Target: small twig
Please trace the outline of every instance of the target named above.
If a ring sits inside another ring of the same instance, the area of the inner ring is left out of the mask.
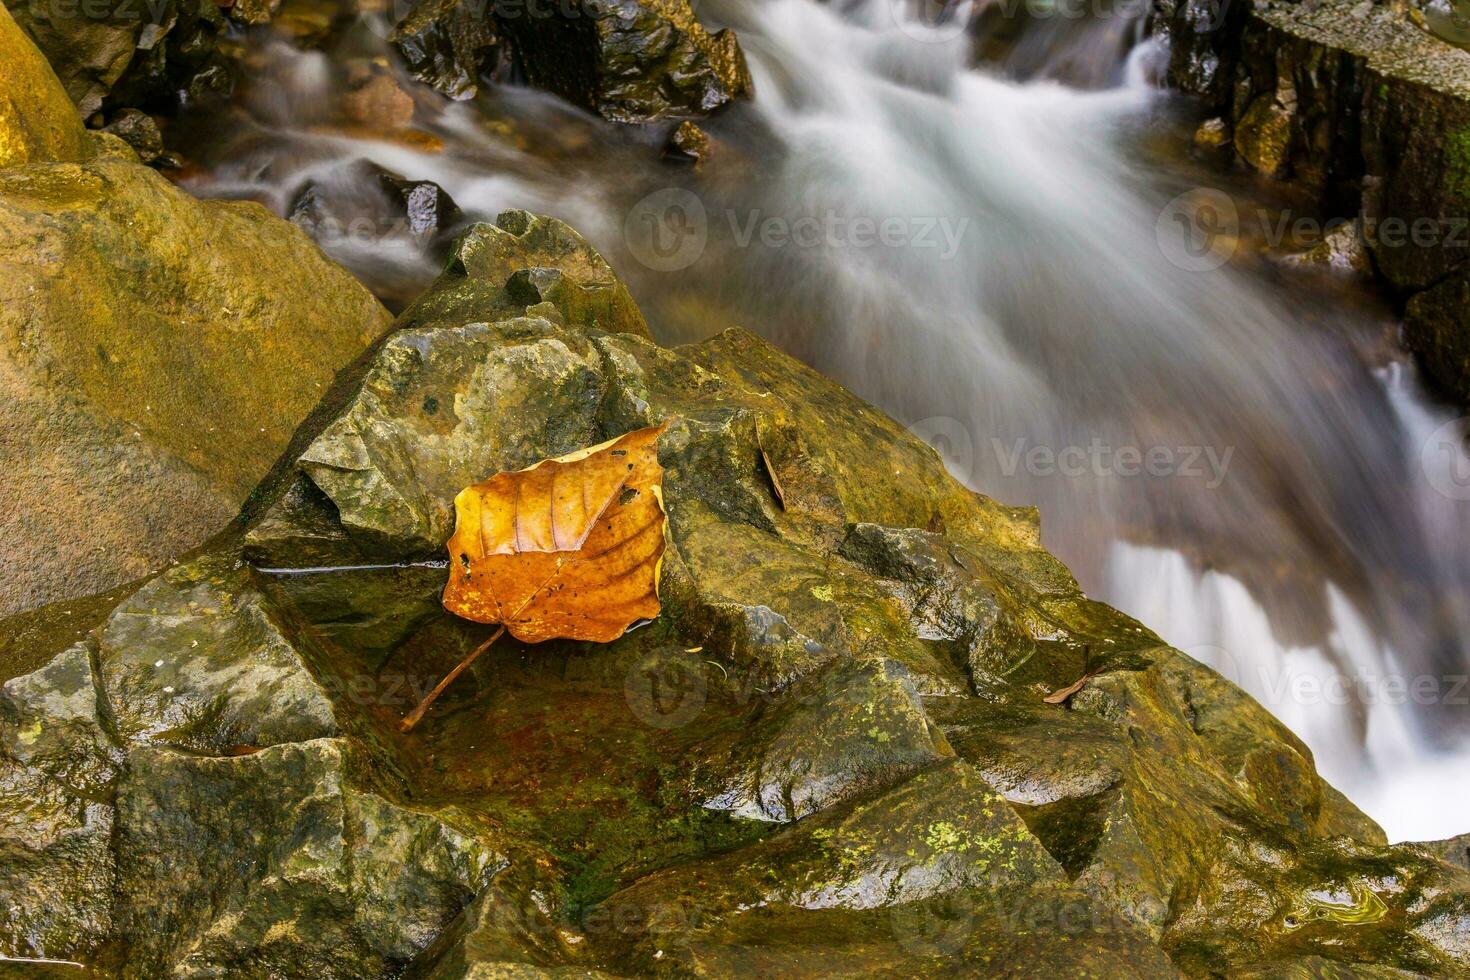
[[[756,433],[756,438],[759,454],[771,483],[777,500],[782,510],[786,510],[786,501],[784,489],[767,453],[764,448],[758,427]]]
[[[419,722],[432,704],[449,685],[505,632],[505,626],[501,625],[494,633],[463,660],[430,691],[400,725],[400,732],[407,733]]]
[[[1072,696],[1078,692],[1094,677],[1101,673],[1101,669],[1097,669],[1088,672],[1073,683],[1042,699],[1047,704],[1059,705],[1063,704]]]
[[[1044,703],[1056,705],[1061,705],[1085,686],[1089,680],[1101,673],[1103,668],[1102,663],[1095,667],[1089,667],[1091,659],[1091,645],[1083,645],[1084,673],[1077,681],[1043,698]]]

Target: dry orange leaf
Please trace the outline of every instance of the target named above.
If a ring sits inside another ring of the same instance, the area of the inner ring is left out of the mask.
[[[661,491],[663,470],[657,459],[657,442],[668,422],[517,471],[501,473],[461,491],[455,499],[456,529],[449,541],[450,577],[442,598],[446,610],[468,619],[502,627],[441,683],[404,722],[404,731],[412,727],[439,692],[504,631],[525,642],[566,639],[608,642],[622,635],[633,622],[656,617],[660,610],[658,587],[666,520]]]
[[[656,617],[660,608],[657,592],[665,518],[656,443],[665,425],[631,432],[611,441],[519,471],[503,473],[465,489],[456,498],[456,531],[449,541],[450,577],[442,600],[448,611],[480,623],[504,624],[513,637],[529,643],[558,638],[607,642],[617,638],[636,620]]]

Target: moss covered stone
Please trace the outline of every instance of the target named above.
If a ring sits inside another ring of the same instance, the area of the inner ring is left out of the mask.
[[[602,260],[556,230],[532,248],[538,219],[517,211],[469,232],[440,284],[410,310],[354,383],[324,403],[299,435],[294,465],[259,490],[242,533],[113,603],[75,651],[43,636],[53,618],[17,622],[13,635],[48,652],[58,694],[25,694],[26,708],[0,714],[0,746],[53,725],[65,750],[22,758],[15,779],[52,787],[38,858],[0,855],[0,874],[28,882],[39,869],[102,896],[76,935],[27,945],[0,931],[0,952],[44,949],[142,976],[160,972],[449,977],[708,975],[955,976],[1020,970],[1059,975],[1371,975],[1363,970],[1466,971],[1466,872],[1428,847],[1386,847],[1381,831],[1320,779],[1303,744],[1239,690],[1121,614],[1084,597],[1064,567],[1040,547],[1035,512],[1002,506],[955,483],[933,451],[875,409],[743,330],[664,350],[634,329]],[[668,541],[659,619],[609,644],[496,642],[406,737],[397,724],[419,696],[489,633],[437,606],[445,571],[429,563],[449,531],[449,502],[465,483],[662,420]],[[16,921],[51,923],[44,887],[27,884]],[[1043,700],[1087,672],[1095,675],[1063,706]],[[6,796],[3,827],[37,822]],[[97,784],[88,812],[68,761]],[[11,681],[18,691],[45,691],[38,673]],[[181,840],[221,860],[175,854]]]
[[[389,324],[389,315],[359,283],[327,260],[303,233],[252,203],[197,201],[143,165],[114,137],[117,149],[86,163],[41,163],[0,173],[0,449],[11,462],[0,476],[0,492],[9,504],[0,523],[0,545],[17,569],[0,590],[0,612],[108,589],[146,574],[221,528],[282,452],[295,427],[327,390],[337,371],[364,352]]]
[[[51,68],[5,8],[0,5],[0,170],[36,162],[72,161],[81,160],[86,150],[85,135],[80,118]]]

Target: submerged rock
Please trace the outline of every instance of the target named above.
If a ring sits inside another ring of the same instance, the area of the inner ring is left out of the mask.
[[[388,326],[388,314],[361,285],[325,258],[304,234],[252,203],[197,201],[142,164],[120,140],[97,135],[101,154],[91,161],[45,163],[0,172],[0,450],[8,461],[0,481],[7,508],[0,520],[0,547],[14,568],[0,591],[0,611],[11,612],[44,602],[101,591],[146,574],[223,527],[284,448],[294,428],[326,391],[337,371],[359,355]]]
[[[607,264],[560,221],[510,211],[463,236],[446,271],[347,389],[326,401],[300,434],[294,466],[261,488],[243,534],[109,602],[96,628],[48,639],[34,618],[0,626],[53,659],[6,684],[0,719],[10,793],[0,797],[0,833],[35,845],[0,850],[0,880],[21,882],[0,918],[0,954],[75,958],[131,976],[641,976],[1058,974],[1306,976],[1371,968],[1448,975],[1469,970],[1470,877],[1448,851],[1386,846],[1381,831],[1317,776],[1307,748],[1246,695],[1123,615],[1089,600],[1040,544],[1035,512],[1002,506],[955,483],[931,448],[849,393],[742,330],[674,350],[657,347]],[[467,483],[667,419],[660,451],[668,519],[660,618],[609,644],[497,642],[406,737],[396,723],[487,631],[440,608],[443,567],[408,564],[443,549],[453,495]],[[91,898],[63,914],[50,903],[60,886]],[[1087,672],[1094,676],[1064,705],[1043,700]]]

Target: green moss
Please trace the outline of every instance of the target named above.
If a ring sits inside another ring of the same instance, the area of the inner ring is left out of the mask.
[[[1446,134],[1445,141],[1445,181],[1450,192],[1466,205],[1470,205],[1470,125]]]

